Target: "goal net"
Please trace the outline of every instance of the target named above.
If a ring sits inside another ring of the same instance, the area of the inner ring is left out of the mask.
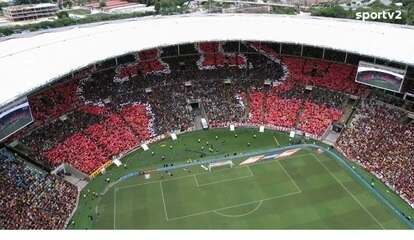
[[[226,166],[230,166],[230,168],[232,168],[234,164],[231,160],[227,160],[229,161],[225,161],[210,163],[208,166],[208,170],[210,171],[214,168],[222,167]]]

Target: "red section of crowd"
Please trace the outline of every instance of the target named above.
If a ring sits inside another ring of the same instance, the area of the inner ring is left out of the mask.
[[[333,108],[329,108],[322,105],[318,105],[314,103],[307,101],[305,103],[303,112],[299,118],[300,123],[299,125],[299,129],[307,133],[318,136],[321,136],[332,123],[339,120],[342,116],[342,112],[338,110]]]
[[[125,120],[134,131],[138,134],[141,141],[150,139],[153,136],[149,129],[150,127],[150,118],[147,114],[147,110],[145,105],[139,104],[135,104],[133,105],[127,106],[122,109],[121,114]]]
[[[260,123],[267,124],[279,127],[290,128],[297,128],[316,137],[320,137],[332,123],[339,120],[342,115],[342,111],[338,110],[342,102],[341,97],[329,92],[324,93],[322,90],[314,88],[312,94],[306,95],[303,88],[296,86],[292,80],[288,80],[278,85],[273,87],[269,93],[264,93],[260,90],[251,91],[249,95],[250,105],[250,114],[249,123]],[[330,104],[335,107],[327,106]],[[263,122],[261,117],[264,116]]]
[[[61,116],[63,113],[67,112],[72,109],[77,105],[77,97],[76,93],[78,84],[78,81],[69,81],[71,82],[64,83],[44,91],[39,94],[29,97],[29,101],[34,119],[38,121],[43,121]]]
[[[198,44],[198,48],[200,53],[205,53],[207,54],[220,53],[218,52],[222,53],[220,44],[217,42],[203,42],[205,43],[200,43]]]
[[[93,105],[84,105],[80,110],[86,113],[87,113],[94,115],[98,115],[96,116],[107,114],[109,111],[110,110],[103,106]]]
[[[326,88],[351,94],[359,95],[363,93],[365,88],[361,85],[357,85],[355,82],[356,68],[358,67],[345,64],[340,64],[318,59],[308,59],[297,57],[279,57],[279,54],[270,47],[265,44],[257,43],[250,43],[249,46],[276,62],[280,61],[287,66],[289,73],[288,79],[307,85],[312,85]]]
[[[282,99],[277,96],[272,95],[267,97],[266,102],[267,109],[265,115],[265,122],[272,125],[277,126],[289,128],[294,128],[297,120],[297,115],[301,107],[302,101],[294,99]]]
[[[136,62],[119,66],[116,70],[116,74],[114,78],[115,81],[124,81],[141,73],[145,74],[145,75],[149,74],[153,74],[168,73],[170,72],[168,64],[162,61],[160,57],[161,51],[157,48],[149,50],[143,51],[138,53],[136,57]]]
[[[55,166],[57,166],[64,162],[70,164],[74,167],[83,172],[90,174],[100,167],[104,163],[109,159],[103,155],[102,151],[99,147],[83,134],[78,133],[75,134],[45,153],[45,157]]]
[[[152,60],[159,58],[160,52],[158,48],[154,48],[154,49],[147,50],[139,52],[138,55],[139,60],[143,61]]]
[[[288,66],[289,74],[289,79],[299,82],[306,85],[311,85],[330,89],[356,95],[361,95],[365,91],[365,87],[359,84],[355,83],[356,66],[334,63],[323,60],[310,59],[306,59],[295,57],[282,57],[282,63]]]
[[[288,80],[292,80],[294,82],[302,82],[303,68],[305,61],[305,59],[298,57],[282,57],[282,63],[286,65],[289,71]]]
[[[213,69],[219,67],[224,67],[226,63],[229,66],[242,68],[246,67],[247,61],[245,56],[241,54],[235,53],[224,53],[221,44],[216,42],[205,42],[197,44],[198,50],[201,55],[198,64],[200,69]]]
[[[107,150],[110,156],[114,156],[131,149],[137,145],[138,141],[134,135],[131,131],[125,124],[123,120],[120,116],[116,114],[111,114],[105,121],[101,123],[92,125],[87,128],[85,132],[91,136],[91,138],[101,146]]]
[[[267,57],[274,61],[279,62],[279,54],[271,48],[265,44],[257,43],[259,42],[253,42],[248,45],[257,51],[263,54]]]
[[[250,100],[250,123],[262,123],[280,127],[290,128],[294,128],[296,124],[297,120],[297,116],[299,112],[302,105],[303,99],[302,101],[303,96],[292,96],[288,98],[281,97],[283,94],[289,92],[293,88],[294,84],[290,81],[287,81],[277,86],[273,87],[269,93],[264,93],[259,90],[253,91],[249,94]]]
[[[263,112],[264,98],[264,94],[261,92],[257,91],[253,91],[249,93],[250,110],[249,115],[249,121],[250,123],[259,124],[263,122]]]

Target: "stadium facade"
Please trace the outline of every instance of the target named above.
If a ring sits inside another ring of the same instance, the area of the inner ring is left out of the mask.
[[[56,203],[69,206],[59,219],[59,223],[46,223],[47,228],[65,228],[73,214],[83,188],[90,181],[103,181],[103,170],[113,164],[120,166],[125,159],[145,144],[149,144],[190,131],[202,128],[196,124],[201,118],[205,121],[203,128],[260,128],[282,132],[282,144],[272,135],[268,140],[269,146],[295,144],[294,134],[305,137],[299,141],[325,141],[332,132],[335,139],[328,143],[344,156],[360,165],[375,175],[413,206],[414,199],[410,158],[414,144],[414,127],[409,107],[376,102],[367,86],[393,91],[399,100],[414,91],[414,28],[396,25],[302,17],[236,14],[222,15],[151,17],[78,26],[13,36],[0,40],[0,73],[5,82],[0,92],[0,121],[2,147],[8,168],[12,171],[17,167],[9,150],[45,170],[44,175],[69,172],[76,186],[56,186],[57,194],[71,194],[66,202]],[[402,150],[390,154],[400,161],[387,161],[389,155],[378,156],[375,149],[366,149],[367,139],[389,149]],[[154,152],[146,157],[160,166],[165,159]],[[251,148],[252,142],[248,142],[236,145]],[[230,134],[226,137],[239,139],[244,137]],[[378,168],[372,169],[371,161],[376,161]],[[192,152],[204,156],[203,150]],[[76,182],[80,179],[84,180],[81,186]],[[16,228],[13,222],[7,228]],[[252,137],[248,129],[245,136]],[[34,226],[27,222],[21,226]],[[210,145],[207,151],[215,152]],[[175,149],[171,143],[168,151]],[[9,185],[14,186],[13,176]],[[233,153],[244,150],[236,148]],[[193,148],[200,149],[196,142]],[[20,161],[18,167],[24,169]]]
[[[414,46],[411,41],[414,37],[414,28],[406,26],[378,23],[321,18],[245,14],[225,15],[216,15],[160,17],[151,17],[70,27],[54,30],[31,33],[4,38],[0,43],[0,73],[3,79],[8,82],[7,87],[2,89],[0,93],[0,105],[5,105],[63,77],[74,73],[80,69],[128,54],[151,48],[195,42],[218,41],[259,41],[280,43],[280,52],[285,54],[321,58],[325,58],[338,52],[342,61],[349,63],[356,64],[361,60],[377,63],[385,63],[407,69],[414,68]]]

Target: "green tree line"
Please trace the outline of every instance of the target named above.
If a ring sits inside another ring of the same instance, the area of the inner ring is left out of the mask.
[[[329,6],[323,7],[315,7],[311,9],[311,15],[314,16],[330,17],[337,18],[341,18],[356,19],[356,12],[381,12],[383,11],[394,12],[398,10],[402,12],[401,19],[385,19],[371,20],[376,21],[392,23],[414,25],[414,0],[399,0],[394,2],[399,2],[403,4],[403,6],[398,6],[394,3],[389,6],[386,6],[377,0],[377,1],[370,5],[366,8],[361,8],[354,10],[346,10],[342,7],[338,5]]]

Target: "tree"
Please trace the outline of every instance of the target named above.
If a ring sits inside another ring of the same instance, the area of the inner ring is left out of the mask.
[[[0,2],[0,10],[1,12],[2,8],[4,8],[10,5],[6,2]]]
[[[160,0],[155,0],[154,5],[154,9],[157,15],[158,14],[159,14],[161,7]]]
[[[409,4],[408,3],[407,8],[406,19],[406,23],[410,25],[414,25],[414,4],[413,2]]]
[[[78,4],[81,6],[85,6],[86,5],[88,1],[86,0],[78,0]]]
[[[63,7],[71,9],[69,8],[72,8],[73,4],[74,3],[70,0],[62,0],[62,3]]]
[[[325,7],[319,8],[315,8],[311,10],[311,14],[315,16],[331,17],[338,18],[349,18],[351,15],[351,13],[345,10],[345,9],[338,5],[336,5],[334,6]]]
[[[57,14],[58,19],[69,18],[69,16],[68,12],[64,11],[59,11]]]
[[[49,3],[53,1],[51,0],[15,0],[14,3],[14,5],[30,4],[46,3]]]
[[[107,4],[106,0],[100,0],[99,3],[99,7],[102,8],[107,6]]]

